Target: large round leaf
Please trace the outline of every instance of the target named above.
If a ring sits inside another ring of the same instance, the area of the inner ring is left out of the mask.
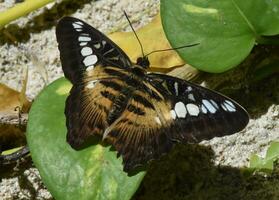
[[[145,173],[142,172],[132,177],[128,177],[126,173],[123,172],[122,159],[116,157],[116,152],[110,150],[110,147],[105,147],[99,144],[91,146],[79,151],[73,149],[66,143],[66,131],[64,111],[65,103],[71,84],[63,78],[49,85],[38,97],[33,104],[29,116],[27,132],[27,138],[33,161],[38,169],[43,181],[56,200],[67,200],[71,199],[75,200],[92,199],[130,199],[138,187]]]
[[[255,43],[264,43],[268,40],[262,36],[269,36],[279,34],[279,1],[263,0],[179,0],[173,1],[165,0],[161,0],[161,9],[162,23],[168,39],[173,47],[176,47],[189,44],[199,43],[199,45],[189,48],[179,50],[179,53],[184,60],[198,69],[209,72],[223,72],[237,65],[249,54]]]

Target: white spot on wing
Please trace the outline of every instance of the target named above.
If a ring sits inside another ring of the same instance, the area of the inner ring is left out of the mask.
[[[176,115],[180,118],[185,118],[187,113],[186,107],[185,106],[183,102],[177,102],[175,105],[175,109]]]
[[[230,101],[229,100],[225,100],[225,103],[230,105],[231,107],[235,108],[234,104]]]
[[[95,87],[97,81],[90,81],[85,87],[89,89],[91,89]]]
[[[90,65],[92,66],[88,66],[86,69],[87,72],[93,70],[94,69],[94,65]]]
[[[221,107],[224,109],[222,110],[228,111],[228,110],[224,104],[221,104]]]
[[[73,23],[80,25],[83,25],[83,23],[79,21],[77,21]]]
[[[202,101],[203,104],[207,109],[210,113],[215,113],[217,110],[216,109],[208,100],[204,99]]]
[[[228,100],[225,100],[224,104],[223,104],[227,109],[229,112],[235,112],[236,110],[236,108],[232,102]]]
[[[86,36],[79,36],[78,39],[80,42],[86,42],[91,41],[91,38]]]
[[[199,114],[199,107],[197,105],[190,103],[186,105],[188,113],[193,116],[198,116]]]
[[[189,94],[188,95],[188,99],[193,100],[191,101],[195,101],[194,95],[191,93]]]
[[[172,119],[176,119],[176,114],[174,110],[171,110],[170,112]]]
[[[101,44],[99,43],[92,45],[97,49],[99,49],[101,46]]]
[[[155,121],[160,125],[161,125],[161,121],[160,121],[159,117],[155,117]]]
[[[81,49],[81,53],[83,56],[87,56],[92,54],[93,52],[91,48],[89,47],[84,47]]]
[[[207,112],[207,111],[206,107],[202,104],[201,109],[204,114],[208,113]]]
[[[186,91],[190,92],[188,91],[192,91],[192,87],[190,86],[188,86],[186,90]]]
[[[75,29],[79,29],[83,27],[79,24],[75,23],[72,24]]]
[[[81,41],[80,46],[86,46],[88,42],[82,42]]]
[[[105,46],[106,45],[106,41],[102,40],[102,45]]]
[[[92,55],[85,57],[85,59],[83,61],[83,62],[85,66],[89,66],[94,65],[97,61],[98,60],[96,55]]]
[[[178,83],[176,81],[174,84],[175,92],[176,96],[178,96],[178,91],[179,93],[178,88]]]

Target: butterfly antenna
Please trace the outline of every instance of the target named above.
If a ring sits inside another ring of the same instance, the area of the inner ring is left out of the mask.
[[[194,46],[198,45],[201,43],[196,43],[194,44],[181,46],[179,47],[172,48],[160,50],[156,50],[152,51],[149,53],[144,56],[147,56],[154,53],[167,51],[180,49]]]
[[[126,12],[124,11],[123,11],[125,16],[128,21],[131,28],[135,35],[135,36],[137,39],[139,43],[141,50],[143,58],[144,57],[145,57],[142,44],[141,43],[139,39],[137,34],[136,33],[136,32],[133,27],[131,22]]]

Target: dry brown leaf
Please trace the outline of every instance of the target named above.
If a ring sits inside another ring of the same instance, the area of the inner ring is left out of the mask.
[[[16,108],[20,107],[22,112],[28,112],[29,109],[31,104],[26,98],[25,94],[23,92],[19,92],[13,89],[12,89],[5,85],[0,83],[0,113],[10,114],[14,114],[18,113],[18,110]]]
[[[136,31],[140,39],[144,49],[144,53],[146,54],[152,51],[156,50],[160,50],[172,48],[167,40],[163,30],[159,13],[153,20],[153,21],[140,29]],[[133,32],[117,32],[109,35],[110,38],[124,50],[132,61],[135,62],[137,58],[142,56],[141,50],[138,42]],[[184,65],[185,63],[179,56],[175,51],[168,51],[164,52],[160,52],[152,54],[148,57],[151,64],[151,68],[162,68],[159,71],[165,72],[164,71],[174,67]]]
[[[7,86],[3,84],[0,84],[0,112],[3,113],[16,113],[15,108],[18,106],[20,106],[20,92],[16,91],[17,90],[12,89]]]
[[[20,117],[18,112],[23,111],[28,111],[31,104],[26,98],[24,91],[26,90],[24,85],[21,93],[3,84],[0,84],[0,146],[1,150],[3,150],[15,147],[19,145],[23,145],[25,142],[24,130],[25,128],[21,126],[23,123],[21,124],[26,117]],[[21,107],[20,111],[19,111],[18,107]]]

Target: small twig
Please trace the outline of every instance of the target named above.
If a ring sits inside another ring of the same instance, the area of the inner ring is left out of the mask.
[[[24,147],[20,149],[13,153],[6,155],[0,155],[0,166],[3,165],[11,164],[11,163],[15,162],[20,159],[24,157],[29,154],[29,148],[26,146],[24,146]]]

